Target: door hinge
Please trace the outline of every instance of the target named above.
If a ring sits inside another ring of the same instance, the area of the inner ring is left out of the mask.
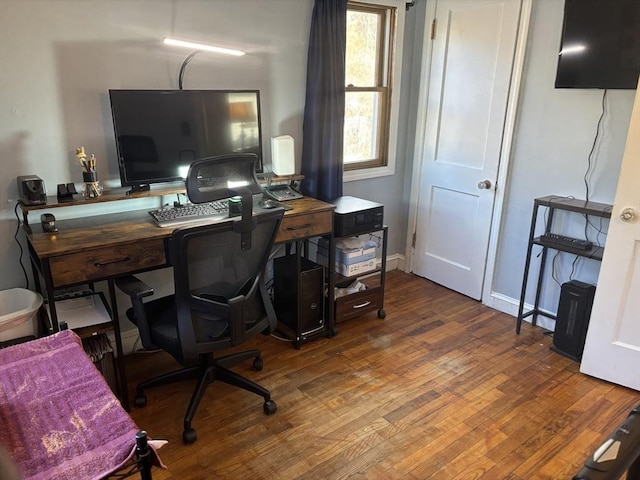
[[[433,19],[431,27],[431,35],[430,37],[432,41],[435,37],[436,27],[436,19]]]
[[[415,248],[416,244],[416,231],[414,231],[412,239],[412,248]]]

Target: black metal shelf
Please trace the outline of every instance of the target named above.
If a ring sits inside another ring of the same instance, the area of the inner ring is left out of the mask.
[[[541,315],[555,320],[557,315],[539,310],[539,304],[542,288],[544,269],[549,249],[568,253],[597,261],[602,261],[604,246],[594,246],[588,250],[581,249],[549,243],[536,234],[536,226],[539,209],[544,206],[547,210],[544,233],[551,233],[555,211],[560,210],[604,218],[611,218],[612,205],[566,197],[553,195],[543,197],[535,198],[534,203],[530,229],[527,252],[516,326],[516,333],[520,334],[522,319],[532,316],[532,324],[536,326],[536,316]],[[542,247],[540,267],[538,271],[536,293],[533,309],[525,312],[524,307],[532,253],[534,245]]]

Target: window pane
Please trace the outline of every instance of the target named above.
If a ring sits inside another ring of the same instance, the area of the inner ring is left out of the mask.
[[[363,87],[378,85],[378,73],[377,69],[379,62],[378,52],[380,40],[380,14],[348,10],[347,15],[346,69],[346,85],[351,85]]]
[[[344,136],[344,163],[353,163],[371,160],[378,158],[378,133],[379,127],[378,122],[380,117],[379,113],[382,94],[378,92],[346,92]]]

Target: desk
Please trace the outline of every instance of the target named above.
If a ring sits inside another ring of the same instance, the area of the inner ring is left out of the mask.
[[[166,254],[165,243],[171,236],[173,229],[156,227],[148,213],[148,209],[57,221],[59,231],[55,233],[45,233],[39,224],[26,225],[28,248],[37,289],[48,300],[53,331],[59,330],[54,298],[57,289],[107,280],[112,318],[117,320],[110,324],[94,326],[88,334],[111,330],[115,333],[121,394],[125,408],[128,407],[126,379],[122,360],[123,354],[115,293],[114,278],[170,266]],[[297,242],[313,237],[332,234],[334,205],[306,197],[286,202],[293,209],[286,211],[276,238],[276,243]],[[333,308],[328,310],[328,329],[333,332]],[[24,218],[29,211],[44,208],[38,207],[23,207]],[[56,204],[50,208],[70,206],[78,203],[66,204]],[[103,195],[101,202],[107,201],[108,196]],[[40,277],[44,280],[44,291],[41,286]],[[299,258],[300,250],[299,244],[296,251]],[[331,283],[328,291],[334,291]]]

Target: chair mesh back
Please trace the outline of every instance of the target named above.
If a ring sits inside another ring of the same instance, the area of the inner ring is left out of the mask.
[[[256,228],[252,232],[252,247],[248,250],[241,250],[240,234],[233,230],[234,221],[175,230],[173,236],[175,295],[179,325],[179,336],[184,349],[185,343],[204,344],[214,342],[237,343],[251,327],[268,321],[258,283],[266,264],[283,214],[281,210],[258,215]],[[229,300],[240,295],[247,297],[242,306],[242,317],[235,325],[229,324],[229,310],[217,308],[215,303],[227,305]],[[205,348],[202,344],[191,348]]]

